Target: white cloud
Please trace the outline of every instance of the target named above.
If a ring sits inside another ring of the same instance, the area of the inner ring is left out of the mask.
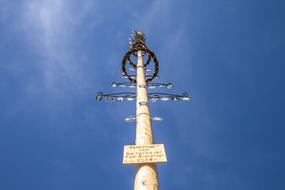
[[[84,58],[84,52],[78,51],[78,45],[80,42],[78,35],[78,31],[81,23],[87,16],[96,12],[96,1],[75,2],[66,0],[36,0],[32,1],[28,1],[23,5],[22,12],[22,22],[24,26],[24,31],[29,43],[37,54],[43,57],[41,64],[44,76],[44,86],[50,91],[56,91],[60,89],[59,83],[67,79],[69,84],[75,84],[82,83],[78,80],[83,76],[83,69],[80,63]]]

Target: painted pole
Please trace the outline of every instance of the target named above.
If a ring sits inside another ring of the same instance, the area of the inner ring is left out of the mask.
[[[143,63],[142,52],[140,49],[137,53],[138,60],[136,68],[137,68],[137,74],[136,78],[137,82],[136,89],[137,87],[136,108],[136,145],[146,145],[153,144],[153,137],[152,130],[150,113],[148,103],[148,97],[147,93],[145,76]],[[134,190],[157,190],[159,189],[157,169],[156,168],[156,164],[137,164],[136,167],[135,179],[134,186]]]

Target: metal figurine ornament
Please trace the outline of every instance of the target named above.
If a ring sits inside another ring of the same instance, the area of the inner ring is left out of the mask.
[[[99,101],[104,100],[108,102],[119,101],[117,102],[126,101],[132,101],[136,100],[136,115],[127,117],[124,121],[131,122],[136,122],[136,141],[135,145],[125,145],[124,150],[123,164],[131,164],[136,166],[135,180],[134,185],[135,190],[159,190],[158,176],[156,164],[167,162],[166,153],[163,144],[154,144],[151,121],[162,121],[161,117],[155,116],[151,117],[149,109],[149,102],[166,101],[188,101],[190,98],[187,93],[182,93],[181,95],[164,93],[148,93],[147,89],[161,88],[172,89],[173,85],[170,83],[153,83],[152,81],[158,78],[159,66],[158,61],[154,53],[146,46],[144,34],[140,32],[134,31],[129,39],[130,48],[123,58],[121,66],[122,76],[130,81],[128,82],[112,83],[112,87],[123,87],[136,88],[136,93],[132,92],[125,92],[109,94],[105,94],[101,92],[97,92],[96,100]],[[149,68],[151,65],[155,68],[151,75],[145,75],[145,72],[150,72]],[[130,75],[128,71],[135,71],[137,74]],[[137,59],[137,64],[132,61],[135,58]],[[146,63],[142,62],[145,57]]]

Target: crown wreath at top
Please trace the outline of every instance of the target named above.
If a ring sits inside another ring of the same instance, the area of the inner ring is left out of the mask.
[[[127,77],[130,81],[132,83],[136,83],[136,79],[131,77],[128,73],[126,69],[126,64],[129,64],[132,68],[136,69],[137,67],[135,63],[133,63],[130,57],[132,56],[130,55],[137,56],[137,51],[142,51],[142,55],[144,56],[148,56],[148,57],[145,64],[142,66],[147,67],[152,61],[154,64],[154,71],[152,75],[146,79],[146,83],[150,82],[157,77],[159,69],[159,66],[158,61],[154,53],[148,49],[148,48],[145,43],[145,39],[143,33],[139,32],[135,32],[133,35],[133,37],[131,40],[131,44],[130,49],[125,55],[123,58],[121,66],[122,74],[123,76]]]

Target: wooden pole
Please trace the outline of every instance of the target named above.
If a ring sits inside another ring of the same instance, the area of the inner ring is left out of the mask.
[[[147,89],[143,64],[142,53],[141,49],[137,52],[138,56],[137,69],[137,74],[136,78],[137,82],[137,86],[136,109],[136,145],[146,145],[153,144],[153,142],[150,112],[149,110],[148,101]],[[137,164],[136,167],[135,179],[134,186],[134,190],[159,190],[158,177],[156,166],[156,164]]]

